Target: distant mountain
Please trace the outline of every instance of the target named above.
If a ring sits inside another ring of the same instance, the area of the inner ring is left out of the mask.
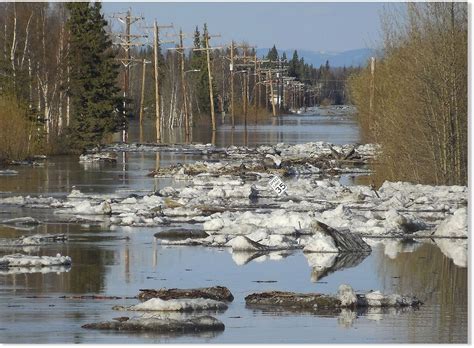
[[[304,57],[305,62],[309,64],[313,64],[314,67],[318,67],[325,64],[328,59],[330,66],[334,67],[362,66],[366,65],[370,56],[375,55],[375,49],[363,48],[357,49],[340,52],[325,52],[323,51],[319,52],[307,50],[297,50],[299,58]],[[285,52],[288,59],[291,59],[293,55],[294,49],[288,49],[282,50],[278,50],[280,57]],[[267,54],[270,48],[258,48],[257,53],[259,57]]]

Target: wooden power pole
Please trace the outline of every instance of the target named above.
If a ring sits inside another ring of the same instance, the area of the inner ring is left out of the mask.
[[[231,42],[230,63],[230,69],[231,83],[230,81],[231,87],[231,109],[232,129],[236,128],[235,127],[235,114],[234,93],[234,41]]]
[[[183,99],[183,108],[185,120],[185,138],[187,142],[189,139],[189,127],[190,129],[189,121],[189,117],[187,105],[186,83],[185,82],[185,55],[183,42],[183,38],[184,34],[180,28],[179,36],[180,48],[179,52],[180,52],[181,59],[180,63],[181,75],[181,80]]]
[[[254,101],[255,121],[257,124],[258,110],[259,90],[259,86],[260,80],[258,68],[257,54],[255,52],[254,61]]]
[[[140,112],[139,116],[140,122],[140,126],[142,126],[144,117],[144,102],[145,88],[146,68],[146,64],[150,63],[152,62],[148,61],[144,58],[143,57],[142,68],[142,80],[141,89],[140,108]]]
[[[158,57],[159,35],[159,29],[156,20],[154,22],[154,62],[155,84],[155,95],[156,129],[156,133],[157,143],[161,143],[161,119],[160,104],[159,81],[159,61]]]
[[[154,56],[154,64],[155,86],[155,110],[156,120],[155,124],[156,132],[156,138],[158,143],[161,142],[161,125],[162,121],[161,116],[160,101],[159,66],[159,54],[158,49],[160,44],[159,33],[159,28],[173,28],[173,25],[164,25],[158,26],[156,19],[153,26],[154,36],[153,44]]]
[[[272,110],[272,114],[275,118],[276,117],[275,100],[274,101],[273,81],[271,68],[268,73],[269,75],[270,90],[271,98]]]
[[[110,18],[119,20],[124,26],[124,32],[119,34],[115,33],[114,36],[120,40],[116,44],[124,50],[124,58],[117,58],[123,65],[125,69],[124,72],[124,89],[123,93],[124,97],[124,112],[123,116],[125,124],[127,104],[126,103],[129,96],[130,82],[130,68],[133,63],[141,61],[131,57],[131,51],[132,46],[144,46],[144,44],[136,41],[142,38],[146,38],[146,35],[137,35],[131,34],[131,27],[135,22],[145,19],[141,16],[132,16],[130,8],[126,13],[113,14]],[[124,126],[122,134],[122,141],[126,142],[127,138],[127,134],[125,126]]]
[[[223,47],[210,47],[209,43],[209,39],[213,37],[220,37],[220,35],[209,35],[208,31],[206,26],[204,34],[205,48],[196,48],[192,51],[206,51],[206,54],[208,73],[209,91],[211,115],[212,131],[216,131],[216,125],[214,105],[214,97],[212,85],[212,73],[211,68],[210,51],[216,49],[220,49]]]
[[[373,120],[373,105],[374,101],[375,83],[374,79],[375,69],[375,57],[371,57],[370,60],[370,69],[371,73],[370,88],[369,110],[369,129],[373,129],[371,124]]]
[[[215,111],[214,108],[214,100],[212,84],[212,76],[210,58],[209,38],[210,38],[206,28],[205,34],[204,32],[205,38],[205,44],[207,61],[208,73],[209,90],[210,100],[211,117],[212,127],[212,131],[216,131]]]

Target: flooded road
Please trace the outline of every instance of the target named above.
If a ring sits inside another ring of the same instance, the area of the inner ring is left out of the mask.
[[[41,273],[0,273],[0,343],[272,343],[466,343],[468,330],[467,311],[467,268],[458,267],[429,240],[421,242],[403,242],[392,240],[374,241],[372,254],[340,269],[324,268],[323,260],[312,258],[300,251],[271,252],[257,257],[248,253],[232,253],[228,248],[161,246],[153,236],[165,227],[112,227],[90,223],[46,223],[41,225],[24,229],[0,226],[0,238],[12,238],[37,233],[66,233],[69,238],[67,243],[18,248],[13,251],[36,255],[54,255],[58,253],[72,257],[72,267],[62,269],[43,269]],[[169,179],[146,177],[147,173],[156,167],[198,160],[196,155],[161,152],[158,159],[155,153],[135,153],[119,154],[117,164],[81,164],[72,156],[56,157],[46,161],[44,167],[15,167],[19,175],[0,178],[0,195],[28,194],[50,196],[66,196],[74,187],[85,193],[112,193],[118,191],[125,196],[135,192],[152,192],[165,186],[187,184]],[[182,335],[134,334],[83,330],[80,325],[135,313],[113,311],[111,306],[136,304],[136,299],[99,300],[67,298],[74,295],[137,296],[139,289],[167,287],[187,288],[226,285],[236,297],[225,312],[207,312],[223,322],[226,327],[224,332],[214,334]],[[334,315],[319,315],[278,311],[264,311],[246,308],[244,297],[252,292],[272,290],[335,293],[341,283],[349,284],[357,291],[380,290],[384,292],[417,295],[425,304],[418,309],[400,310],[371,310],[358,313],[346,310]],[[218,130],[215,141],[218,146],[237,145],[272,144],[277,142],[300,143],[312,141],[330,141],[334,143],[356,143],[359,138],[357,126],[351,118],[311,115],[291,115],[247,127],[247,133],[239,125],[233,133],[227,125]],[[44,221],[48,220],[49,211],[1,207],[0,217],[32,216]],[[193,142],[212,142],[210,134],[195,129]],[[130,135],[130,141],[136,141],[139,132],[135,127]],[[12,253],[11,249],[1,248],[0,256]]]

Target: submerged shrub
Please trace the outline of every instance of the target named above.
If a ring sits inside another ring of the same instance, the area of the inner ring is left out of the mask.
[[[467,184],[467,29],[467,3],[409,3],[405,13],[398,17],[392,14],[385,17],[385,26],[384,57],[376,61],[373,75],[370,66],[349,81],[351,96],[358,109],[358,116],[364,140],[376,142],[382,145],[383,154],[379,161],[383,162],[385,179],[400,180],[431,184]]]

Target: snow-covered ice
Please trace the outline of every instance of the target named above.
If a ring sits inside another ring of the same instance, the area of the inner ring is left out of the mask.
[[[182,299],[164,300],[157,298],[152,298],[152,299],[136,305],[129,307],[128,310],[139,311],[188,311],[211,310],[223,310],[227,309],[227,305],[224,302],[201,298],[195,299]]]
[[[57,254],[56,256],[34,256],[19,254],[13,254],[11,255],[7,255],[0,258],[0,267],[45,267],[65,265],[70,265],[72,261],[69,256],[61,256],[61,254]]]

